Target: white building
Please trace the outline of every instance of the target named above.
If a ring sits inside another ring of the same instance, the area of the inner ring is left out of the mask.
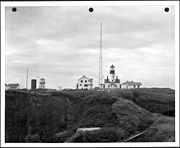
[[[44,78],[41,78],[39,82],[39,88],[41,89],[45,89],[45,86],[46,82]]]
[[[109,78],[107,75],[107,79],[104,80],[104,88],[105,88],[108,89],[106,88],[111,89],[116,88],[120,88],[120,79],[117,78],[119,77],[115,75],[115,66],[111,65],[113,66],[110,66],[110,71]]]
[[[79,79],[78,80],[77,87],[75,88],[80,89],[92,89],[93,87],[93,79],[91,78],[89,78],[84,75]]]
[[[122,89],[129,89],[136,88],[140,88],[141,84],[142,86],[141,82],[125,81],[127,82],[122,83],[121,86]]]
[[[17,83],[12,83],[10,84],[5,84],[5,90],[14,90],[19,89],[19,84]]]

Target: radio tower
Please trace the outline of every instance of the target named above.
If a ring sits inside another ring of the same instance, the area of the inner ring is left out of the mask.
[[[103,88],[102,85],[102,21],[100,24],[100,45],[99,58],[99,88],[102,89]]]

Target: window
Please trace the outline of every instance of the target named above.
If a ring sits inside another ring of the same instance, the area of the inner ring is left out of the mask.
[[[88,87],[88,85],[86,84],[84,84],[84,87]]]
[[[81,83],[83,83],[83,80],[81,80]]]
[[[85,83],[87,83],[87,80],[85,80]]]
[[[82,86],[82,84],[79,85]]]

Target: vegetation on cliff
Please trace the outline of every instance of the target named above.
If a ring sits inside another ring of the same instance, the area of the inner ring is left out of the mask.
[[[174,90],[169,89],[151,88],[146,89],[142,88],[143,89],[119,90],[121,89],[112,90],[111,92],[91,90],[75,90],[60,92],[51,92],[47,93],[43,92],[33,92],[11,91],[6,91],[5,103],[5,122],[6,142],[116,142],[120,142],[132,135],[145,130],[149,130],[145,139],[138,138],[137,141],[158,141],[157,135],[152,137],[156,140],[149,139],[156,128],[158,137],[164,134],[168,134],[167,138],[159,138],[160,141],[173,141],[174,123],[175,101]],[[101,130],[86,132],[77,133],[76,130],[82,127],[101,127]],[[165,131],[164,125],[170,127]],[[158,116],[152,113],[158,113],[162,116]],[[167,115],[163,117],[161,114]],[[163,120],[164,123],[159,122]]]

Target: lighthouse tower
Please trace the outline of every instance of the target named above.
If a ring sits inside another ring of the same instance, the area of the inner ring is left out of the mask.
[[[111,67],[110,65],[110,82],[115,82],[115,68],[113,64]]]
[[[120,81],[121,80],[117,78],[119,77],[115,75],[115,67],[116,66],[112,65],[110,67],[110,71],[109,78],[107,75],[107,79],[104,79],[105,87],[107,89],[121,88]]]

